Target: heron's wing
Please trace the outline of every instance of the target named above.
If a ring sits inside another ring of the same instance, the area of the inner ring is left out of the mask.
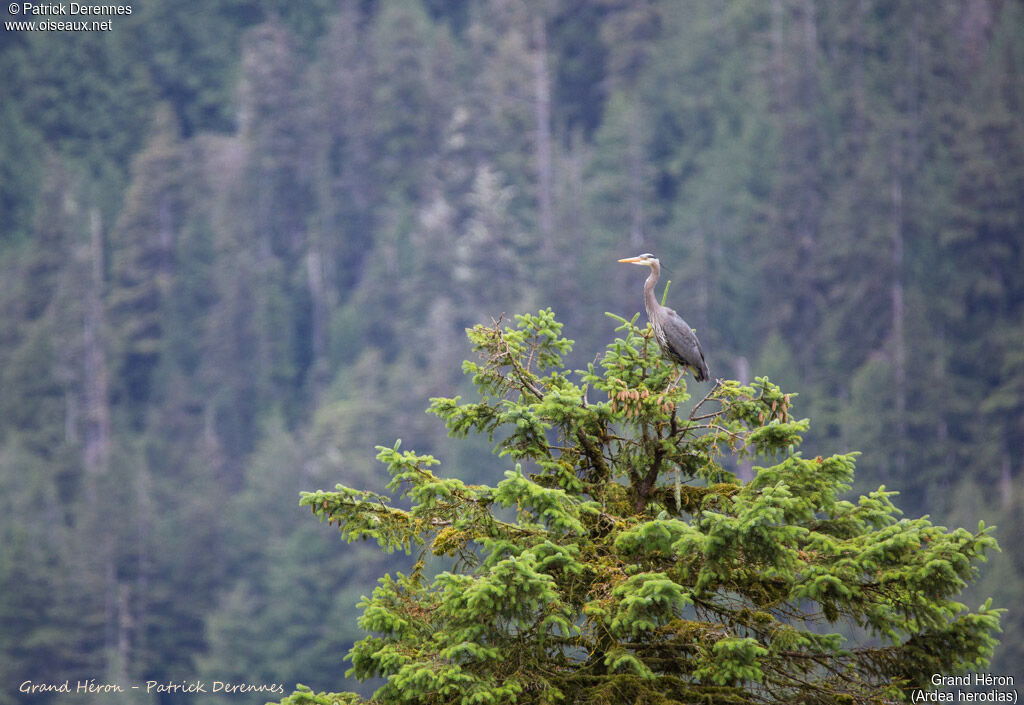
[[[688,365],[693,369],[695,377],[698,381],[703,381],[709,378],[709,373],[700,342],[691,328],[674,310],[666,308],[662,326],[664,330],[666,344],[670,354],[681,362]]]

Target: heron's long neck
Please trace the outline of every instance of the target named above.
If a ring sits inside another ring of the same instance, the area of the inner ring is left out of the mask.
[[[660,269],[657,265],[651,266],[651,271],[644,285],[644,301],[646,310],[650,319],[654,313],[658,308],[658,302],[654,292],[654,288],[659,278]]]

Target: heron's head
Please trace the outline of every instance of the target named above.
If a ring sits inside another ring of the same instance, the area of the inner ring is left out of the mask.
[[[618,262],[623,263],[630,263],[654,268],[659,266],[659,261],[653,254],[645,253],[634,257],[619,259]]]

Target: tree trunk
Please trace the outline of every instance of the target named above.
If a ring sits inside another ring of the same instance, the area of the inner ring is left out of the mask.
[[[894,409],[896,424],[896,447],[895,468],[896,475],[902,475],[906,468],[906,442],[908,433],[907,414],[905,319],[904,289],[902,270],[904,242],[903,233],[903,196],[901,179],[897,168],[893,176],[891,191],[893,240],[891,296],[892,312],[893,366],[894,394]]]
[[[95,487],[95,478],[105,473],[109,464],[110,428],[109,385],[106,354],[104,347],[103,277],[102,228],[99,212],[94,207],[90,212],[89,224],[90,228],[89,258],[91,267],[85,295],[85,307],[83,319],[83,374],[85,405],[83,443],[83,461],[89,487]]]
[[[643,197],[643,172],[644,166],[642,137],[639,116],[635,114],[638,110],[638,100],[630,100],[629,117],[629,123],[627,127],[627,144],[629,164],[629,203],[631,227],[630,232],[630,240],[633,247],[638,250],[643,242],[643,224],[644,220]]]
[[[553,215],[553,153],[550,120],[550,102],[551,98],[550,77],[547,62],[547,39],[544,15],[538,10],[533,17],[535,105],[536,138],[535,145],[538,197],[538,221],[542,250],[547,254],[553,253],[554,220]]]
[[[306,258],[307,282],[310,294],[311,308],[311,333],[312,363],[311,368],[313,395],[317,400],[327,383],[326,376],[327,327],[328,295],[324,280],[323,257],[318,244],[312,244],[308,250]]]

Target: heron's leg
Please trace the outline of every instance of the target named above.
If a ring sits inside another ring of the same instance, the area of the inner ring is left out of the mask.
[[[683,375],[686,371],[686,367],[684,366],[677,375],[675,379],[666,389],[666,391],[670,391],[677,386],[679,381]]]

